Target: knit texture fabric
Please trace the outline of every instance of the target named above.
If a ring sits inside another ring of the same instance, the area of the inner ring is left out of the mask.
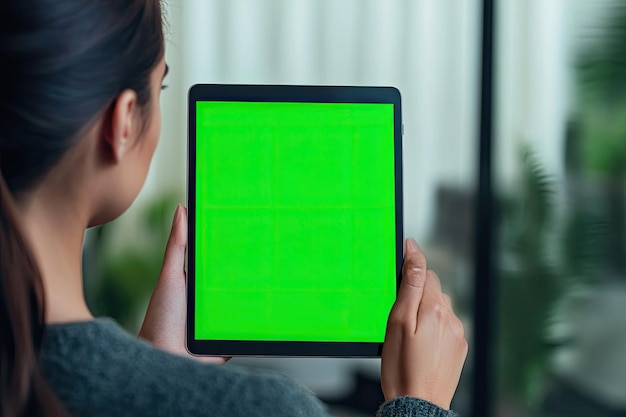
[[[256,416],[291,417],[324,417],[328,415],[324,406],[311,392],[283,376],[256,372],[231,365],[204,364],[192,359],[166,353],[127,333],[112,319],[97,319],[93,321],[48,325],[40,356],[42,370],[51,387],[73,417],[109,417],[135,417],[148,416],[153,417],[181,415],[187,416],[252,417]],[[404,396],[384,404],[378,412],[377,417],[451,417],[455,415],[427,402]]]
[[[383,404],[378,410],[377,417],[399,416],[408,417],[457,417],[457,414],[450,410],[446,410],[427,402],[411,397],[406,396],[396,398]]]

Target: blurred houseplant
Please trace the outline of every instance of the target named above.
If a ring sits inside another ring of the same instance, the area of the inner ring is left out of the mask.
[[[550,360],[555,348],[576,343],[567,336],[551,332],[556,304],[575,288],[603,280],[626,276],[626,180],[626,43],[626,2],[616,2],[611,7],[607,22],[589,47],[580,55],[576,69],[578,98],[577,111],[569,126],[565,158],[567,170],[563,193],[554,193],[557,185],[528,148],[523,150],[523,172],[518,188],[501,199],[499,281],[500,310],[499,327],[500,394],[514,404],[520,401],[532,410],[538,409],[547,382],[550,378]]]
[[[550,309],[558,296],[562,286],[562,275],[555,260],[548,255],[551,251],[549,247],[554,240],[554,224],[553,183],[530,151],[526,148],[523,152],[523,171],[517,194],[502,196],[500,203],[501,216],[500,223],[499,286],[499,362],[501,395],[505,398],[519,398],[530,404],[535,401],[541,378],[546,369],[549,351],[546,347],[544,331]]]
[[[182,199],[175,193],[166,193],[147,205],[140,214],[140,223],[133,240],[135,244],[131,247],[125,247],[120,250],[116,249],[123,234],[118,232],[121,225],[116,222],[109,223],[91,231],[86,242],[84,253],[85,273],[85,291],[88,304],[95,315],[112,317],[130,331],[136,332],[141,324],[144,312],[161,267],[165,247],[171,226],[172,217],[177,204]]]
[[[561,213],[557,206],[556,183],[547,173],[531,150],[525,147],[522,152],[522,175],[515,192],[502,196],[500,200],[499,269],[499,345],[500,395],[505,398],[514,399],[513,404],[521,401],[532,409],[538,406],[549,375],[549,362],[554,349],[569,344],[570,340],[548,332],[556,305],[572,288],[592,282],[596,279],[595,273],[605,260],[604,249],[608,226],[606,220],[583,208],[573,208],[560,217],[565,221],[558,221]]]
[[[580,55],[577,65],[578,102],[575,126],[579,127],[574,137],[581,142],[575,146],[581,154],[576,157],[582,162],[582,169],[596,181],[591,186],[599,189],[600,194],[597,198],[602,206],[611,225],[609,240],[609,262],[607,266],[612,274],[624,275],[626,271],[626,220],[626,142],[626,2],[618,1],[610,6],[606,21],[600,30],[596,30],[597,37],[591,38],[588,48]],[[575,184],[581,188],[590,184]]]

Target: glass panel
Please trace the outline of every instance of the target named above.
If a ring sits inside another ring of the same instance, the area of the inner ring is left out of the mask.
[[[497,94],[494,165],[500,214],[498,231],[497,266],[498,305],[497,416],[626,416],[626,135],[626,4],[623,0],[529,1],[498,1],[497,18]]]

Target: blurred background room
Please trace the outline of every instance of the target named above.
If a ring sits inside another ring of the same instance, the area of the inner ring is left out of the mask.
[[[176,203],[185,203],[186,186],[187,90],[193,83],[300,84],[395,86],[401,90],[404,126],[405,235],[418,240],[466,327],[470,352],[453,407],[463,416],[626,417],[626,0],[167,0],[167,90],[162,93],[163,130],[146,185],[133,207],[116,222],[89,231],[85,245],[85,290],[94,314],[112,316],[133,333],[139,328],[161,261]],[[300,359],[236,358],[230,363],[276,370],[288,374],[317,393],[337,416],[373,416],[383,398],[379,385],[379,359]],[[489,18],[493,18],[492,42],[484,42]],[[485,207],[494,207],[488,220],[479,215]],[[487,65],[491,64],[492,76],[484,77]],[[485,93],[494,101],[485,107]]]

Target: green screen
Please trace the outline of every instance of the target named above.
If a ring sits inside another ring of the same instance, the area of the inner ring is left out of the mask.
[[[196,108],[195,338],[201,340],[313,341],[326,342],[383,342],[387,317],[396,294],[394,158],[393,104],[245,102],[201,101]]]

